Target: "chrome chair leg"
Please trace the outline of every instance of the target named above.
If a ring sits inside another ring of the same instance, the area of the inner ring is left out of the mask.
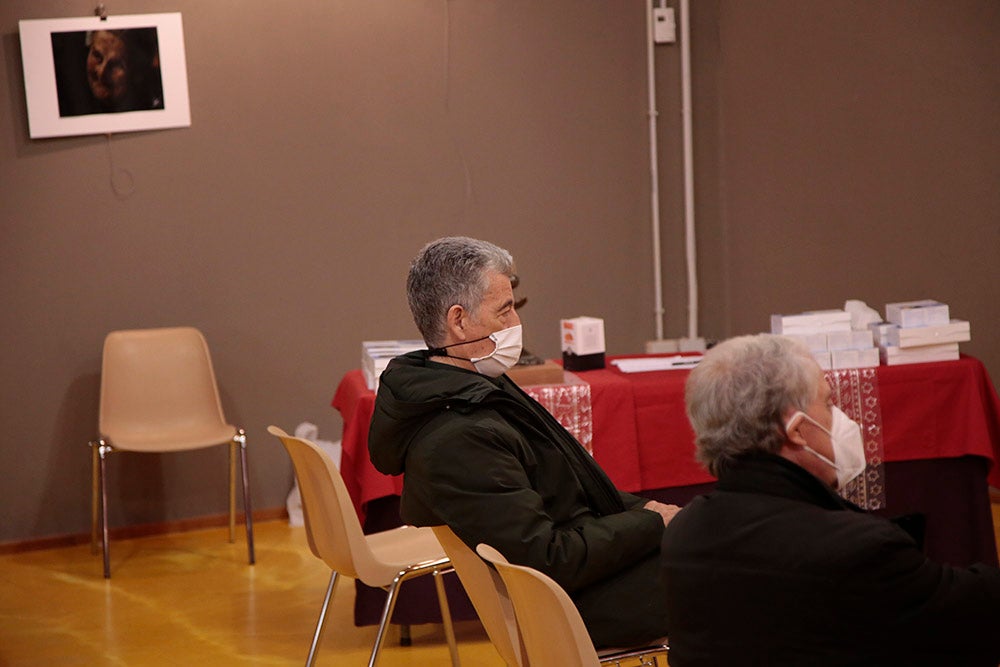
[[[229,469],[228,473],[229,491],[228,497],[229,501],[228,507],[229,509],[229,542],[234,544],[235,540],[236,493],[236,470],[237,460],[236,449],[238,445],[235,437],[229,442],[228,453],[228,459]]]
[[[102,442],[98,445],[99,463],[99,472],[101,491],[101,516],[103,551],[103,573],[105,579],[110,579],[109,533],[108,522],[107,483],[106,458],[108,453],[110,453],[110,448]]]
[[[397,600],[397,594],[399,587],[403,580],[403,573],[399,573],[393,581],[387,590],[388,595],[384,606],[377,633],[368,665],[368,667],[375,667],[379,655],[380,649],[384,641],[387,627]]]
[[[100,500],[99,457],[98,448],[101,441],[91,441],[89,445],[91,449],[92,469],[92,489],[91,498],[92,502],[91,513],[91,553],[96,554],[97,550],[100,516]]]
[[[445,573],[455,571],[451,568],[444,571],[435,569],[432,574],[436,589],[446,638],[448,645],[453,667],[460,667],[460,662],[451,614],[442,577]]]
[[[246,437],[244,429],[239,429],[235,438],[239,443],[241,458],[243,497],[248,548],[249,564],[253,565],[255,561],[251,498],[249,487],[249,475],[246,450]]]
[[[324,600],[317,623],[310,649],[306,663],[306,667],[312,667],[320,642],[325,625],[327,610],[333,595],[335,586],[338,579],[338,573],[333,571],[330,579]]]

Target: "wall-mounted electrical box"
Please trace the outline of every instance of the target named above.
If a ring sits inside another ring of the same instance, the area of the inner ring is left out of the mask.
[[[663,7],[653,7],[653,25],[654,43],[659,44],[674,43],[676,40],[676,24],[673,8]]]

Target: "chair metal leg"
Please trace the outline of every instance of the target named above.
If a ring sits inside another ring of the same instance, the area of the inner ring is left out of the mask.
[[[228,458],[229,464],[229,542],[233,543],[235,540],[236,491],[236,449],[238,445],[235,437],[229,442],[229,454]]]
[[[388,594],[383,610],[369,662],[367,667],[375,667],[381,646],[385,638],[386,630],[397,600],[397,594],[399,587],[402,582],[403,573],[400,573],[393,581],[387,590]]]
[[[254,565],[255,559],[251,499],[249,487],[249,475],[246,450],[246,436],[243,429],[239,429],[235,440],[239,443],[241,458],[243,497],[248,548],[249,564]]]
[[[432,574],[437,592],[444,630],[449,649],[450,654],[453,667],[460,667],[460,663],[449,604],[447,598],[442,575],[448,572],[453,572],[454,570],[450,568],[444,571],[435,569]]]
[[[91,553],[96,555],[99,529],[100,503],[99,459],[98,448],[102,441],[91,441],[89,445],[91,449],[92,469],[92,491],[91,498],[92,502],[91,513]]]
[[[310,649],[306,663],[306,667],[311,667],[313,666],[324,628],[329,604],[331,600],[338,577],[338,572],[333,571],[330,579],[324,600],[317,623]]]
[[[99,468],[99,472],[101,491],[101,505],[103,548],[103,570],[105,579],[110,579],[109,535],[108,520],[107,497],[107,482],[106,459],[107,454],[110,453],[110,448],[102,442],[98,447],[98,451],[100,463]]]

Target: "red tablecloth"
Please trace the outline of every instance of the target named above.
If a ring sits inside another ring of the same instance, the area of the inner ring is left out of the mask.
[[[989,483],[1000,488],[1000,467],[993,465],[1000,456],[1000,400],[981,361],[964,355],[959,361],[878,367],[877,376],[882,412],[884,455],[887,462],[979,456],[990,461]],[[605,369],[576,373],[591,386],[594,457],[620,489],[634,491],[698,484],[713,480],[693,458],[693,435],[684,410],[683,387],[689,371],[679,370],[625,374],[610,365]],[[367,501],[401,493],[402,478],[384,476],[373,468],[368,457],[367,438],[375,394],[367,388],[361,370],[349,371],[341,381],[332,403],[344,418],[342,474],[361,517]]]

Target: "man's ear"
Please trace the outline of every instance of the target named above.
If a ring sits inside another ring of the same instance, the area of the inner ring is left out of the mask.
[[[799,414],[795,416],[799,411],[795,409],[789,409],[784,416],[784,422],[789,426],[785,429],[786,437],[790,442],[802,446],[804,446],[808,444],[802,433],[802,427],[806,420],[803,415]]]
[[[465,330],[467,321],[467,314],[465,310],[461,305],[455,304],[450,307],[446,314],[446,324],[452,338],[456,341],[464,341],[466,338]]]

